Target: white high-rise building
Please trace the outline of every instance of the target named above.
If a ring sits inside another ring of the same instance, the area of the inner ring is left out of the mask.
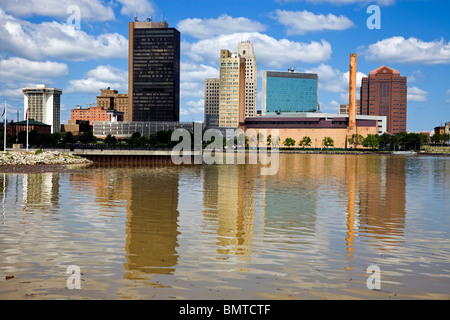
[[[39,84],[34,87],[23,88],[24,98],[24,114],[29,118],[52,126],[51,131],[52,133],[60,131],[60,97],[62,93],[62,90],[54,88],[49,88],[44,84]]]
[[[257,72],[256,59],[253,46],[250,41],[244,41],[238,44],[238,53],[241,58],[245,58],[245,117],[255,117],[257,114]]]

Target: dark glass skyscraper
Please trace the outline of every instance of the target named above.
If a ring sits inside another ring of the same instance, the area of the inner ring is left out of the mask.
[[[134,121],[179,121],[180,63],[180,32],[174,28],[169,28],[167,22],[154,22],[148,21],[142,22],[129,22],[129,93],[129,120]]]

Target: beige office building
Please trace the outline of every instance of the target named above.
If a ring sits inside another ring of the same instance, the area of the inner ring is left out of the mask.
[[[220,88],[219,84],[220,82],[218,78],[206,78],[205,81],[205,94],[204,103],[205,111],[205,120],[204,118],[206,128],[214,128],[219,126],[219,88]]]
[[[253,46],[250,41],[244,41],[238,44],[238,53],[241,58],[245,58],[245,117],[252,117],[256,116],[257,104],[257,72],[256,59]]]
[[[240,55],[236,53],[232,53],[228,50],[221,50],[220,57],[220,68],[219,91],[219,127],[226,128],[237,128],[240,121],[244,121],[245,103],[245,58],[240,57]],[[239,114],[240,110],[243,114]]]

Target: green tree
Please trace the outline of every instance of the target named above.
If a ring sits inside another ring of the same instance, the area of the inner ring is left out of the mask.
[[[82,133],[81,135],[77,135],[76,138],[77,140],[83,144],[88,144],[93,143],[96,141],[96,137],[94,136],[92,131],[87,131],[89,132]]]
[[[72,132],[68,131],[70,132],[66,132],[66,134],[65,134],[63,139],[63,143],[70,144],[72,144],[76,142],[76,141],[75,137],[74,137]]]
[[[104,141],[105,144],[110,145],[114,145],[118,142],[117,141],[116,137],[111,135],[112,134],[108,134]]]
[[[286,138],[284,142],[282,143],[286,146],[290,148],[291,146],[295,146],[295,140],[291,138],[287,137],[289,138]]]
[[[299,145],[303,147],[307,146],[311,146],[311,144],[312,142],[310,137],[308,136],[304,136],[300,142],[299,141]]]
[[[364,147],[367,147],[373,149],[378,149],[380,145],[380,138],[378,135],[374,134],[368,134],[367,137],[363,138],[362,142],[361,142]]]
[[[352,134],[352,135],[348,140],[349,144],[354,146],[354,148],[357,148],[359,144],[360,145],[362,144],[363,140],[364,139],[362,135],[358,134]]]
[[[324,137],[322,141],[322,144],[326,147],[334,146],[334,140],[330,137]]]

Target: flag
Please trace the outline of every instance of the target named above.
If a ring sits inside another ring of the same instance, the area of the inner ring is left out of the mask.
[[[4,110],[2,114],[2,117],[5,116],[6,112],[6,104],[5,102]]]
[[[26,110],[25,120],[27,120],[28,116],[28,107]]]

